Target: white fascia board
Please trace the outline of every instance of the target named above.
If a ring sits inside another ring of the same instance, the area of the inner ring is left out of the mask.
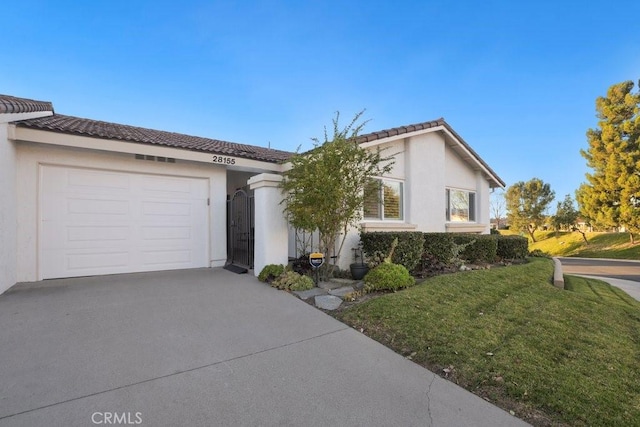
[[[214,153],[207,153],[142,143],[130,142],[74,135],[21,127],[10,125],[8,130],[10,140],[25,141],[46,144],[111,152],[157,156],[225,166],[229,169],[271,172],[282,172],[283,166],[279,164]],[[226,163],[217,163],[213,161],[213,155],[234,161],[233,165]]]
[[[6,113],[0,114],[0,123],[7,123],[25,120],[43,117],[50,116],[54,115],[52,111],[38,111],[40,112],[22,113]]]

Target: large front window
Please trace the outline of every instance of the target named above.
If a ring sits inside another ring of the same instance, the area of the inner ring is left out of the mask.
[[[452,189],[446,189],[446,195],[447,203],[446,220],[450,222],[473,222],[476,220],[475,211],[475,193],[468,191]]]
[[[383,179],[372,179],[365,188],[364,197],[364,219],[389,220],[403,220],[403,182]]]

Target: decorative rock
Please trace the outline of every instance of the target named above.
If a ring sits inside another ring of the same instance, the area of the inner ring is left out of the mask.
[[[343,287],[331,290],[328,291],[330,295],[338,296],[339,297],[343,297],[348,294],[354,292],[354,290],[352,286],[345,286]]]
[[[333,278],[329,281],[340,284],[343,286],[353,285],[356,281],[351,279],[341,278]]]
[[[320,288],[328,290],[333,289],[335,289],[344,286],[343,284],[330,281],[329,282],[321,281],[316,285]]]
[[[311,289],[304,291],[293,291],[292,293],[296,295],[300,298],[304,300],[320,295],[327,295],[327,290],[315,287]]]
[[[326,310],[334,310],[338,308],[342,303],[342,299],[336,296],[328,295],[324,295],[320,296],[315,296],[315,305],[319,308]]]

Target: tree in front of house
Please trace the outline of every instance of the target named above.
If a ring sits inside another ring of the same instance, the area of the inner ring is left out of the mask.
[[[552,217],[552,223],[556,231],[562,230],[563,229],[571,231],[578,231],[581,235],[586,244],[589,244],[585,233],[578,225],[579,211],[575,209],[574,201],[568,193],[562,202],[558,202],[556,210],[556,214]]]
[[[334,256],[339,259],[349,228],[357,226],[362,217],[365,188],[371,185],[371,178],[388,174],[393,166],[393,159],[382,155],[381,150],[365,150],[357,143],[357,136],[367,122],[360,122],[363,112],[359,112],[347,126],[342,129],[339,125],[339,112],[333,120],[333,129],[330,135],[325,127],[324,141],[313,138],[315,147],[307,153],[297,153],[290,158],[290,169],[284,172],[281,187],[284,193],[284,212],[288,220],[293,227],[312,233],[317,230],[319,234],[319,251],[325,254],[325,259],[329,260]]]
[[[588,149],[580,152],[593,172],[586,174],[587,182],[582,184],[576,194],[581,214],[598,227],[614,227],[623,226],[630,232],[630,241],[634,243],[633,234],[640,231],[640,93],[632,93],[634,83],[630,80],[610,86],[605,97],[597,97],[596,104],[598,127],[587,130]]]
[[[534,178],[526,182],[521,181],[514,184],[507,189],[505,196],[508,214],[507,217],[510,225],[510,229],[518,230],[528,233],[534,243],[536,241],[534,233],[541,227],[545,220],[545,212],[554,198],[555,194],[551,189],[549,184],[545,183],[540,178]]]

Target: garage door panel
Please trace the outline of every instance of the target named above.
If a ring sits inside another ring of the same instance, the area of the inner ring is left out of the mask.
[[[40,274],[42,278],[66,277],[208,266],[208,210],[207,206],[208,186],[206,180],[176,177],[158,177],[132,173],[85,170],[51,166],[46,166],[41,169],[42,178],[40,244]],[[169,191],[153,190],[161,186]],[[185,191],[190,192],[190,198],[185,196]],[[90,188],[97,192],[82,190]]]
[[[66,189],[73,191],[75,190],[83,192],[90,191],[97,191],[107,193],[119,193],[128,192],[130,187],[130,177],[126,175],[101,171],[93,171],[77,169],[66,171],[67,179],[67,185]]]
[[[89,226],[70,226],[66,227],[67,234],[66,238],[68,242],[89,242],[100,243],[106,241],[124,241],[128,240],[131,233],[130,227],[126,226],[117,227],[107,226]]]
[[[192,214],[191,204],[187,203],[148,201],[144,201],[142,204],[142,211],[143,215],[163,216],[170,220],[174,217],[190,217]]]
[[[149,226],[145,227],[142,227],[142,240],[174,240],[179,239],[186,240],[190,240],[192,236],[191,231],[191,227],[185,226],[181,227],[171,226]]]
[[[153,265],[171,265],[175,268],[184,268],[181,266],[190,264],[193,260],[192,252],[189,250],[158,250],[146,250],[141,251],[141,263],[148,266]]]
[[[66,213],[73,215],[88,215],[92,216],[97,214],[100,215],[131,215],[130,200],[124,200],[103,199],[89,198],[67,197],[67,206]]]
[[[140,177],[141,184],[140,186],[145,194],[160,198],[183,199],[189,200],[193,197],[194,189],[194,185],[188,181],[179,181],[171,178],[155,177]]]

